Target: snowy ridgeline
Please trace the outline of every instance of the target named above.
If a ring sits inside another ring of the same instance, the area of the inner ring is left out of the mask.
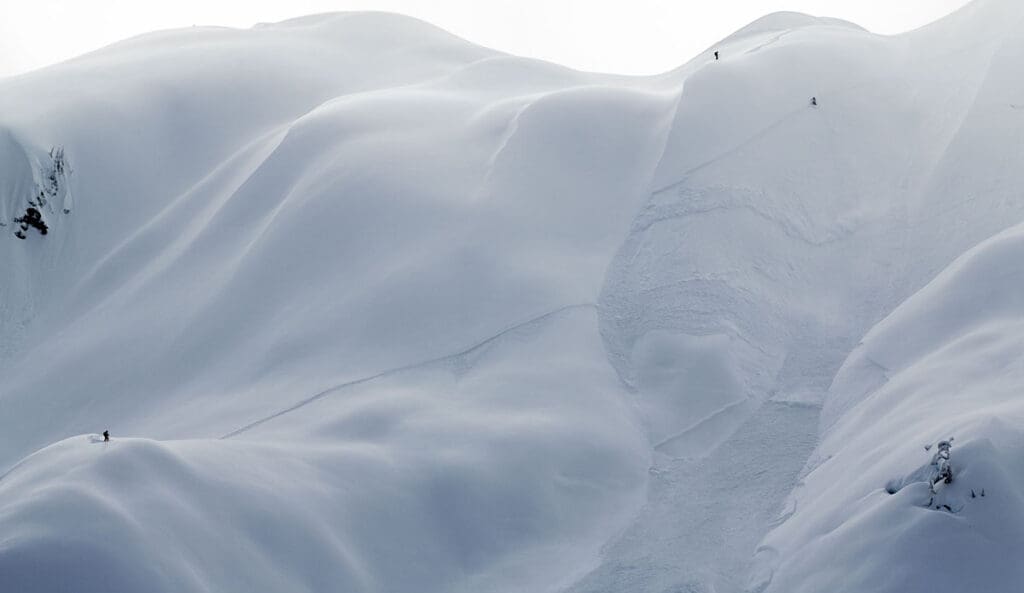
[[[1024,384],[1021,337],[1024,188],[1024,7],[1010,0],[981,0],[938,23],[898,37],[879,37],[842,21],[787,14],[766,16],[675,71],[646,79],[587,74],[476,47],[418,21],[384,14],[321,15],[247,30],[200,28],[145,35],[42,71],[0,81],[0,370],[0,575],[18,591],[629,591],[634,592],[1013,591],[1024,575],[1015,558],[1024,552],[1024,414],[1015,395]],[[951,482],[932,487],[931,445],[952,436]]]

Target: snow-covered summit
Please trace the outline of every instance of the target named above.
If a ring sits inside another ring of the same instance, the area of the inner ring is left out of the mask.
[[[417,20],[378,12],[317,15],[249,29],[193,28],[137,37],[57,66],[0,81],[0,368],[0,571],[22,591],[742,591],[901,590],[956,591],[984,567],[991,591],[1019,579],[1012,558],[1023,549],[1015,453],[1024,425],[1014,412],[1016,284],[1008,277],[1023,216],[1024,8],[1014,1],[980,0],[931,26],[889,38],[831,19],[783,13],[761,19],[675,71],[649,78],[594,75],[480,48]],[[921,498],[922,446],[953,435],[954,481],[938,502]],[[936,571],[914,541],[943,541],[970,560]],[[16,233],[31,207],[49,231]],[[968,500],[974,486],[986,488],[985,506]],[[91,437],[108,428],[112,442]]]

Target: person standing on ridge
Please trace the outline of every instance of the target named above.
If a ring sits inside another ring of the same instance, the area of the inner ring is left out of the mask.
[[[102,432],[104,438],[104,442],[109,442],[110,438],[109,432],[108,430],[104,430],[103,434]]]

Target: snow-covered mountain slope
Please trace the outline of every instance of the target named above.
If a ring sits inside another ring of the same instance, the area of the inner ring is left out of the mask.
[[[883,38],[841,21],[782,12],[755,22],[676,71],[644,79],[582,73],[477,47],[410,18],[370,13],[322,15],[246,30],[196,28],[142,36],[48,69],[0,81],[0,370],[0,571],[20,591],[526,591],[961,590],[977,571],[990,569],[989,591],[1020,580],[1009,558],[1024,550],[1015,457],[1024,423],[1013,411],[1015,290],[1015,230],[985,242],[1023,220],[1024,9],[1011,0],[979,0],[944,20],[908,34]],[[923,445],[953,434],[955,482],[940,494],[954,511],[922,508]],[[936,569],[926,549],[929,540],[947,542],[967,560]],[[986,488],[985,506],[966,499],[974,486]],[[90,436],[108,427],[115,436],[109,444]]]
[[[1024,569],[1017,558],[1024,547],[1024,411],[1019,394],[1024,382],[1024,271],[1018,263],[1024,253],[1024,230],[1018,225],[970,250],[873,329],[849,357],[833,382],[825,410],[826,434],[811,470],[789,501],[794,514],[768,537],[758,552],[782,569],[764,574],[768,591],[1013,591],[1024,581]],[[931,456],[922,446],[953,437],[950,459],[955,480],[934,495],[924,480],[932,474]]]

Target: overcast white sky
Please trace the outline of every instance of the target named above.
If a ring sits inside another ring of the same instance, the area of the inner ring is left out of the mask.
[[[657,73],[676,67],[710,45],[758,17],[782,9],[847,19],[880,33],[897,33],[924,25],[966,4],[968,0],[443,0],[164,0],[156,3],[143,0],[0,0],[0,77],[55,63],[130,36],[154,30],[199,25],[220,25],[243,27],[314,13],[341,10],[385,10],[417,16],[472,41],[510,53],[541,58],[580,69],[633,74]]]

